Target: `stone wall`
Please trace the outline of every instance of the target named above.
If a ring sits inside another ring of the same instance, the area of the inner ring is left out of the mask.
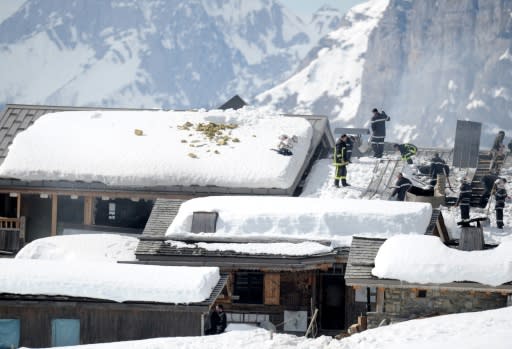
[[[382,313],[368,312],[368,328],[377,327],[383,319],[387,319],[391,322],[397,322],[416,318],[433,316],[445,314],[479,311],[499,308],[507,306],[507,295],[503,295],[499,293],[467,291],[455,291],[439,289],[429,289],[393,288],[386,288],[384,292],[384,310]]]

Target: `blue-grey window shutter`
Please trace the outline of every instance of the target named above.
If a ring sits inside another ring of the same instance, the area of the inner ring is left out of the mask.
[[[20,319],[0,319],[0,349],[11,349],[12,347],[17,348],[19,347],[20,335]]]
[[[65,346],[76,345],[80,344],[80,319],[52,319],[52,346]]]

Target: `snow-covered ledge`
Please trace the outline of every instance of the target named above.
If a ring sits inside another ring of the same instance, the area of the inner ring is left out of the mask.
[[[438,237],[430,236],[397,235],[386,240],[379,250],[375,260],[375,266],[372,271],[373,275],[381,278],[402,280],[411,283],[444,283],[468,281],[494,286],[498,286],[512,281],[512,238],[507,238],[497,247],[493,249],[480,251],[463,251],[445,246]]]

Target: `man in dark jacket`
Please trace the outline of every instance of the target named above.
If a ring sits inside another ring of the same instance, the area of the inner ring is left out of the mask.
[[[205,334],[219,334],[224,332],[227,326],[227,322],[226,315],[224,312],[224,309],[222,304],[218,304],[215,309],[212,313],[210,317],[210,329],[207,330]]]
[[[496,220],[496,224],[498,229],[503,229],[504,225],[503,218],[503,210],[505,205],[505,201],[508,197],[505,187],[506,180],[502,178],[497,180],[496,185],[495,202]]]
[[[439,156],[439,153],[435,153],[434,157],[431,160],[430,171],[431,179],[430,183],[433,187],[437,184],[437,180],[439,174],[444,176],[448,175],[446,172],[446,164],[444,160]]]
[[[412,182],[408,179],[404,177],[402,173],[397,174],[397,181],[396,181],[394,189],[391,195],[391,198],[397,195],[397,201],[404,201],[405,199],[406,193],[412,186]]]
[[[349,186],[346,180],[347,174],[347,170],[348,158],[346,140],[347,142],[347,135],[343,134],[336,142],[334,153],[335,176],[334,185],[339,188],[340,179],[344,187]]]
[[[383,154],[384,146],[384,141],[386,134],[386,129],[385,122],[390,120],[390,116],[389,118],[383,110],[380,114],[376,108],[372,109],[373,115],[371,119],[371,129],[372,133],[371,140],[372,148],[374,153],[374,157],[381,158]]]
[[[484,190],[480,199],[480,201],[479,205],[482,209],[486,207],[495,183],[500,177],[494,173],[490,173],[490,174],[485,175],[481,178],[480,182],[482,183]]]
[[[463,223],[470,221],[470,203],[472,194],[472,190],[471,185],[468,178],[464,177],[461,184],[460,189],[459,196],[456,205],[460,207],[461,220]]]
[[[409,143],[406,143],[402,144],[394,144],[394,146],[393,146],[395,150],[400,152],[401,154],[402,160],[406,161],[409,164],[413,164],[412,157],[413,156],[415,155],[417,151],[417,147],[414,145]]]

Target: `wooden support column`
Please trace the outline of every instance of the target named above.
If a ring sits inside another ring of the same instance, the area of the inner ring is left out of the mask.
[[[274,273],[268,272],[264,274],[264,304],[269,305],[280,305],[280,273],[276,272]]]
[[[51,199],[52,199],[51,218],[51,236],[53,236],[57,235],[57,219],[58,199],[58,195],[56,194],[52,194]]]
[[[21,216],[21,193],[18,193],[17,198],[17,218],[19,219]]]
[[[381,313],[384,312],[384,288],[380,287],[377,288],[376,301],[376,311],[377,313]]]
[[[93,225],[93,197],[89,196],[85,196],[84,199],[84,219],[83,224],[86,225]]]

